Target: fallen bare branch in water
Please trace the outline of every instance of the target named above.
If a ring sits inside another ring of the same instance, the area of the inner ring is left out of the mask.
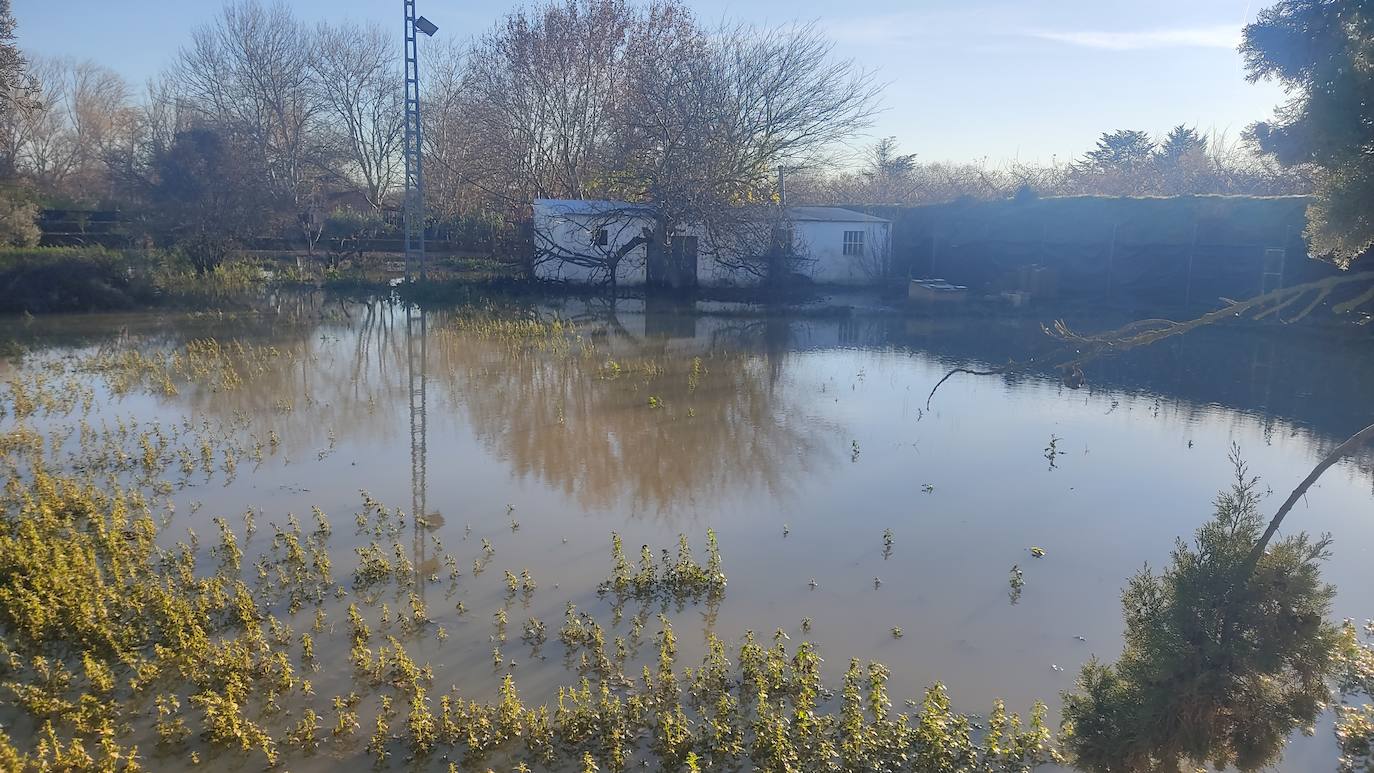
[[[1087,335],[1074,332],[1065,322],[1059,320],[1045,330],[1050,337],[1064,344],[1084,348],[1072,362],[1080,365],[1092,359],[1146,345],[1230,318],[1241,318],[1249,315],[1252,320],[1274,315],[1305,297],[1312,298],[1307,306],[1295,316],[1282,320],[1289,325],[1308,316],[1338,288],[1359,283],[1372,285],[1365,292],[1332,308],[1334,313],[1350,313],[1374,300],[1374,270],[1353,274],[1346,274],[1280,289],[1242,301],[1231,301],[1221,308],[1193,319],[1180,322],[1158,319],[1137,321],[1111,331]]]
[[[1042,328],[1044,334],[1064,348],[1046,357],[1018,362],[987,370],[976,370],[962,367],[951,369],[936,384],[928,396],[927,409],[940,387],[953,376],[960,373],[975,375],[999,375],[1028,369],[1038,364],[1059,370],[1066,384],[1075,388],[1083,383],[1082,366],[1096,359],[1150,344],[1228,319],[1246,318],[1259,320],[1272,316],[1287,324],[1298,322],[1311,314],[1338,289],[1361,283],[1371,285],[1361,293],[1331,307],[1334,314],[1347,314],[1374,302],[1374,270],[1350,274],[1344,274],[1276,290],[1242,301],[1220,299],[1227,305],[1190,320],[1147,319],[1135,321],[1109,331],[1090,334],[1076,332],[1062,319]],[[1279,313],[1307,298],[1308,304],[1293,317],[1281,318]]]
[[[928,396],[926,406],[929,410],[931,401],[935,393],[948,379],[957,374],[961,373],[978,376],[997,375],[1006,373],[1016,368],[1025,366],[1012,362],[1006,366],[989,370],[983,371],[974,370],[960,367],[952,369],[942,377],[932,389]]]

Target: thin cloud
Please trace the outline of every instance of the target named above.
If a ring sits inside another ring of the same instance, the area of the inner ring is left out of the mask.
[[[911,42],[916,36],[915,31],[923,27],[923,20],[910,13],[897,13],[895,14],[854,16],[838,20],[827,20],[822,23],[830,37],[840,43],[860,45],[880,45]]]
[[[1241,27],[1233,25],[1212,26],[1120,32],[1098,31],[1066,31],[1038,30],[1025,33],[1030,37],[1082,47],[1120,51],[1174,48],[1217,48],[1234,49],[1241,42]]]

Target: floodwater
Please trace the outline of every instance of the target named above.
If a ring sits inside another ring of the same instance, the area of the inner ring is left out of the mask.
[[[393,305],[333,305],[313,321],[122,316],[44,317],[11,326],[26,356],[0,365],[0,379],[55,358],[121,347],[161,352],[205,336],[298,350],[304,355],[252,377],[241,388],[184,387],[176,395],[100,392],[96,415],[107,420],[228,425],[281,438],[278,453],[176,490],[164,540],[214,534],[213,516],[240,527],[245,510],[255,509],[260,531],[245,544],[249,564],[290,512],[308,524],[312,505],[330,516],[336,577],[349,577],[353,550],[372,539],[351,529],[364,490],[383,503],[429,516],[408,544],[421,574],[448,575],[438,556],[450,552],[463,573],[457,582],[422,583],[431,615],[449,634],[442,642],[429,631],[405,643],[415,660],[433,665],[436,689],[455,683],[466,696],[493,697],[501,677],[491,658],[494,611],[509,608],[511,638],[501,649],[515,665],[525,702],[550,700],[557,685],[573,683],[555,634],[569,600],[609,625],[611,602],[595,590],[611,573],[610,536],[618,531],[632,558],[641,544],[673,550],[683,533],[702,557],[707,527],[718,533],[729,588],[720,604],[670,607],[684,666],[699,662],[705,628],[734,646],[749,629],[769,641],[777,628],[817,643],[833,683],[851,658],[880,660],[892,668],[891,694],[897,704],[941,680],[961,711],[986,712],[998,696],[1019,712],[1042,698],[1057,722],[1058,697],[1090,655],[1114,661],[1121,647],[1120,589],[1140,566],[1166,564],[1172,546],[1212,516],[1211,499],[1232,480],[1227,455],[1233,443],[1271,491],[1264,505],[1271,512],[1329,448],[1373,420],[1374,360],[1364,339],[1315,330],[1217,328],[1088,366],[1084,387],[1070,390],[1052,376],[955,376],[926,404],[931,387],[952,367],[995,365],[1044,345],[1037,319],[775,316],[573,301],[518,313],[572,321],[578,343],[564,350],[523,346],[455,324],[458,311],[411,312]],[[1364,457],[1333,467],[1289,517],[1286,527],[1335,536],[1324,579],[1336,585],[1335,618],[1374,616],[1374,477]],[[317,643],[321,662],[342,664],[312,676],[322,715],[330,696],[354,690],[344,634]],[[1332,770],[1338,753],[1327,722],[1310,738],[1294,737],[1282,770]],[[549,642],[535,655],[518,634],[529,616],[549,625]],[[538,589],[508,601],[502,572],[527,569]],[[327,769],[344,756],[363,754],[360,743],[290,768]],[[1024,572],[1024,588],[1013,604],[1008,579],[1013,564]],[[495,549],[480,576],[472,572],[484,539]],[[1110,328],[1123,320],[1077,319],[1082,329]],[[624,635],[634,606],[608,635]],[[294,620],[297,631],[309,628],[310,608]]]

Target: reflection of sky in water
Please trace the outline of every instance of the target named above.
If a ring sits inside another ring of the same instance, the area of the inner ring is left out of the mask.
[[[985,710],[998,695],[1020,710],[1039,697],[1053,704],[1090,653],[1112,660],[1120,650],[1119,588],[1142,564],[1163,565],[1174,542],[1211,516],[1211,498],[1229,481],[1228,448],[1238,442],[1252,471],[1274,488],[1264,505],[1269,513],[1334,441],[1334,426],[1356,430],[1370,419],[1359,398],[1365,368],[1349,349],[1297,340],[1275,356],[1303,350],[1305,373],[1258,367],[1245,331],[1210,331],[1200,344],[1158,350],[1089,369],[1092,388],[1072,391],[1047,378],[955,378],[925,410],[927,393],[954,361],[1005,361],[1004,350],[1036,339],[1023,323],[907,324],[885,320],[768,320],[630,311],[609,321],[591,316],[578,327],[597,352],[522,352],[451,329],[444,314],[430,317],[427,344],[428,509],[445,518],[436,533],[465,572],[458,595],[474,613],[461,622],[436,588],[429,603],[451,638],[415,645],[436,667],[439,686],[456,680],[468,695],[493,689],[488,622],[502,599],[501,573],[529,567],[541,586],[529,606],[511,611],[512,642],[526,616],[537,615],[555,630],[568,600],[608,618],[592,588],[609,572],[609,531],[619,530],[630,553],[641,544],[670,548],[682,530],[700,551],[706,526],[718,530],[730,584],[714,628],[729,643],[751,628],[765,637],[780,626],[797,638],[805,616],[834,676],[851,657],[880,659],[893,668],[892,695],[900,702],[936,679],[945,681],[962,710]],[[352,318],[311,327],[244,328],[244,338],[303,349],[308,355],[228,393],[186,388],[176,399],[135,394],[106,408],[111,414],[176,421],[183,415],[251,418],[254,432],[278,431],[285,452],[257,470],[245,461],[233,483],[195,486],[177,494],[178,512],[204,536],[211,517],[258,509],[262,530],[248,547],[264,549],[271,522],[321,506],[333,519],[336,572],[344,576],[356,538],[350,526],[361,488],[388,504],[411,507],[405,320],[354,312]],[[1374,615],[1365,591],[1374,580],[1370,476],[1349,462],[1331,470],[1289,517],[1289,526],[1336,537],[1325,577],[1339,587],[1335,617]],[[1287,767],[1332,766],[1336,746],[1327,732],[1291,751]],[[518,674],[529,698],[567,678],[553,657]],[[676,613],[685,666],[700,656],[700,609]],[[1013,563],[1024,569],[1026,585],[1019,605],[1007,604],[1007,574]],[[470,574],[484,536],[498,551],[481,578]],[[346,690],[345,675],[320,674],[317,692]],[[58,336],[62,321],[35,322],[35,336]],[[1050,471],[1043,451],[1053,435],[1062,454]],[[884,561],[881,534],[891,528],[896,550]],[[609,358],[627,373],[607,378]],[[1032,544],[1048,551],[1042,560],[1028,555]],[[508,504],[522,527],[509,530]],[[1322,373],[1350,375],[1342,386]],[[634,371],[652,361],[651,379]]]

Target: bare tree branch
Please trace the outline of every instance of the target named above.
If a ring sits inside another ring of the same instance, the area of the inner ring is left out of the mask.
[[[1265,531],[1253,548],[1247,559],[1243,576],[1248,578],[1263,555],[1269,543],[1282,524],[1285,517],[1310,488],[1330,467],[1374,440],[1374,424],[1371,424],[1346,440],[1321,460],[1308,475],[1290,494],[1271,520]]]
[[[1352,299],[1331,307],[1334,313],[1349,313],[1374,301],[1374,271],[1341,274],[1311,282],[1280,289],[1242,301],[1227,301],[1223,307],[1193,319],[1180,322],[1162,319],[1139,320],[1107,332],[1091,334],[1077,333],[1062,319],[1043,329],[1046,335],[1061,347],[1037,360],[1013,361],[1004,366],[986,371],[955,368],[938,381],[928,397],[927,407],[939,388],[954,374],[990,375],[1029,370],[1034,367],[1058,368],[1070,385],[1081,383],[1083,366],[1095,359],[1124,352],[1225,320],[1242,318],[1259,319],[1273,315],[1305,298],[1311,300],[1301,312],[1283,321],[1291,324],[1306,318],[1337,290],[1354,286],[1369,285],[1367,289]]]

